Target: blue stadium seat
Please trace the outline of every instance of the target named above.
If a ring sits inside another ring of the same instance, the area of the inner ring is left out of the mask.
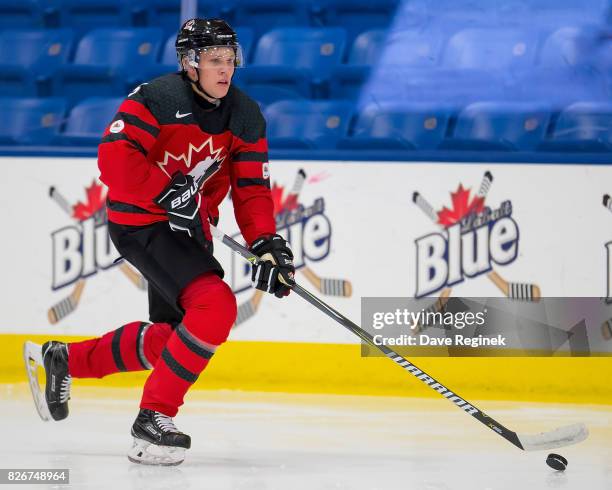
[[[57,5],[59,17],[59,24],[63,27],[69,27],[77,31],[81,35],[90,30],[105,27],[128,27],[132,25],[132,12],[130,7],[132,2],[123,0],[56,0],[55,3]]]
[[[243,26],[247,26],[253,29],[255,34],[255,39],[258,39],[267,31],[278,28],[309,25],[309,13],[307,0],[294,0],[290,1],[282,0],[235,0],[233,7],[232,25]]]
[[[379,0],[375,2],[368,0],[315,0],[312,4],[315,25],[336,26],[344,28],[347,32],[347,39],[350,44],[360,33],[374,29],[385,29],[390,27],[396,10],[401,0]]]
[[[344,101],[320,101],[293,100],[276,102],[267,107],[264,114],[267,122],[268,141],[271,148],[305,149],[310,148],[331,149],[335,147],[337,141],[347,134],[353,108],[351,103]]]
[[[445,136],[447,127],[452,111],[437,103],[421,103],[405,104],[399,103],[383,105],[375,104],[365,108],[358,116],[352,136],[341,140],[337,147],[343,149],[359,149],[382,150],[412,149],[427,150],[436,149]]]
[[[365,33],[358,37],[355,43],[355,47],[366,40],[370,42],[363,47],[368,53],[360,58],[375,65],[370,70],[367,66],[346,64],[337,68],[330,80],[330,98],[346,98],[357,99],[363,94],[363,83],[369,79],[375,84],[380,83],[382,91],[385,85],[393,91],[392,85],[403,83],[402,70],[414,70],[420,73],[433,76],[433,70],[439,62],[445,37],[443,32],[436,29],[411,29],[400,31],[390,31],[384,36],[382,31],[371,31],[373,38],[368,40],[369,33]],[[402,78],[397,78],[392,74],[397,74]]]
[[[253,46],[255,39],[255,32],[252,28],[239,26],[240,27],[235,27],[235,29],[239,43],[241,46],[246,63],[250,63],[252,54]]]
[[[9,29],[19,27],[24,29],[41,27],[43,26],[42,9],[38,0],[25,0],[21,1],[11,0],[0,0],[0,29]]]
[[[380,62],[381,57],[387,36],[387,30],[378,29],[367,31],[359,35],[355,40],[351,48],[347,63],[337,66],[333,71],[330,81],[330,97],[339,99],[341,98],[355,100],[359,97],[363,83],[367,80],[370,75],[373,66]]]
[[[436,29],[409,29],[411,30],[393,31],[389,33],[380,57],[380,62],[382,65],[395,66],[393,65],[416,67],[433,67],[439,64],[442,48],[445,41],[445,34]]]
[[[178,69],[178,63],[176,50],[175,46],[176,38],[176,34],[172,34],[167,40],[164,44],[161,56],[160,61],[163,66],[168,69]]]
[[[479,102],[470,105],[463,109],[458,115],[452,138],[447,139],[441,146],[445,149],[487,151],[534,151],[542,141],[546,133],[550,121],[551,113],[550,108],[540,103],[494,102]]]
[[[533,70],[529,70],[517,76],[514,82],[514,89],[512,95],[512,100],[530,102],[544,101],[552,107],[554,111],[559,112],[565,107],[578,100],[609,100],[612,93],[606,86],[605,78],[596,70],[586,69],[576,69],[572,67],[545,68],[537,67]]]
[[[98,145],[106,127],[112,120],[123,99],[122,97],[116,98],[92,97],[84,100],[74,107],[73,107],[68,116],[64,129],[58,137],[54,139],[53,143],[58,145],[71,146],[96,146]]]
[[[606,13],[610,6],[609,0],[522,0],[530,6],[529,19],[533,25],[537,25],[546,28],[562,27],[568,25],[573,25],[591,23],[598,23],[604,21]]]
[[[475,69],[502,70],[508,72],[528,69],[534,66],[538,34],[536,30],[524,30],[504,28],[472,28],[462,30],[451,37],[446,46],[443,56],[443,63],[446,67],[458,69]]]
[[[424,67],[414,67],[386,66],[375,70],[370,78],[363,87],[358,102],[358,106],[361,111],[371,103],[397,103],[433,102],[458,109],[484,98],[491,100],[503,99],[504,87],[501,82],[499,73],[491,72],[484,70],[459,70]]]
[[[142,77],[143,73],[155,63],[162,41],[162,30],[155,28],[143,28],[121,29],[104,28],[91,31],[78,44],[74,64],[60,68],[53,78],[53,94],[67,96],[72,104],[93,94],[101,96],[117,96],[126,94]]]
[[[258,85],[242,86],[239,81],[237,84],[244,92],[258,103],[262,111],[268,106],[273,103],[283,100],[303,99],[302,95],[295,91],[294,91],[280,87],[269,86],[265,85]]]
[[[326,28],[320,29],[299,27],[272,30],[263,36],[259,41],[256,48],[253,64],[245,68],[241,74],[242,80],[250,84],[269,84],[297,91],[308,97],[316,94],[327,81],[333,68],[339,64],[344,52],[346,40],[346,34],[344,30],[339,28]]]
[[[33,29],[9,29],[0,31],[0,92],[5,96],[13,96],[36,95],[39,87],[47,81],[50,73],[60,65],[67,63],[73,41],[73,31],[65,29]]]
[[[576,102],[563,110],[556,121],[553,133],[550,139],[541,148],[550,151],[602,152],[612,152],[612,102]]]
[[[147,0],[144,4],[144,14],[145,18],[144,23],[149,26],[162,28],[167,35],[172,33],[176,34],[181,24],[180,18],[181,6],[181,0]],[[204,0],[198,0],[197,4],[198,8],[197,16],[207,18],[220,17],[232,23],[231,11],[232,5],[232,1]],[[137,20],[136,22],[140,25],[143,21]],[[135,16],[139,18],[140,14]]]
[[[4,98],[0,98],[0,144],[7,145],[27,145],[38,146],[48,144],[57,134],[66,110],[66,101],[62,98]]]
[[[542,67],[551,68],[574,68],[583,66],[593,61],[592,57],[595,53],[598,44],[599,30],[582,27],[572,26],[573,27],[566,26],[555,31],[547,37],[540,50],[538,57],[538,65]]]

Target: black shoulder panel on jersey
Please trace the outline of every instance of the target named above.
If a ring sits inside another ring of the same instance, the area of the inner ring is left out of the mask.
[[[141,85],[140,90],[129,98],[134,98],[140,95],[144,100],[142,101],[151,112],[160,125],[167,124],[185,124],[194,123],[191,117],[176,118],[177,111],[183,114],[191,112],[193,96],[190,87],[185,81],[180,73],[172,73],[155,79],[145,84]]]
[[[265,136],[266,124],[265,120],[257,103],[236,86],[232,85],[230,88],[230,94],[228,94],[232,99],[232,110],[229,125],[231,132],[239,137],[243,140],[249,143],[254,143]]]

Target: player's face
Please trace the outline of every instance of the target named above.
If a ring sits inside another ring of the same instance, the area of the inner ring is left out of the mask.
[[[201,52],[199,61],[200,85],[205,92],[216,98],[222,98],[227,94],[235,68],[235,54],[233,49],[228,47],[218,47],[209,49]]]

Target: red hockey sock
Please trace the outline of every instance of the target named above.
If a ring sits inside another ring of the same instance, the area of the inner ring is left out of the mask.
[[[174,417],[183,403],[184,395],[205,368],[218,346],[225,341],[236,318],[236,300],[230,288],[215,274],[209,273],[198,277],[184,289],[179,300],[185,312],[182,322],[170,336],[145,385],[140,407],[153,410]]]
[[[151,369],[155,364],[172,331],[170,325],[166,323],[151,323],[137,321],[125,325],[116,330],[107,333],[101,337],[69,344],[68,348],[69,374],[75,378],[101,378],[107,375],[123,371],[137,371]]]

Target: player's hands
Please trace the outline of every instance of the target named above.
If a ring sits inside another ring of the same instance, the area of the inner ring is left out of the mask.
[[[191,175],[177,172],[173,175],[169,184],[153,201],[164,209],[168,215],[170,228],[174,231],[184,232],[197,241],[205,248],[209,248],[209,242],[205,236],[199,211],[201,204],[201,196],[199,192],[199,187]]]
[[[259,263],[252,266],[252,278],[253,286],[257,289],[271,293],[280,298],[289,294],[290,290],[295,284],[294,276],[295,270],[293,262],[293,254],[287,241],[279,235],[265,235],[255,240],[251,246],[250,251],[262,259]]]

